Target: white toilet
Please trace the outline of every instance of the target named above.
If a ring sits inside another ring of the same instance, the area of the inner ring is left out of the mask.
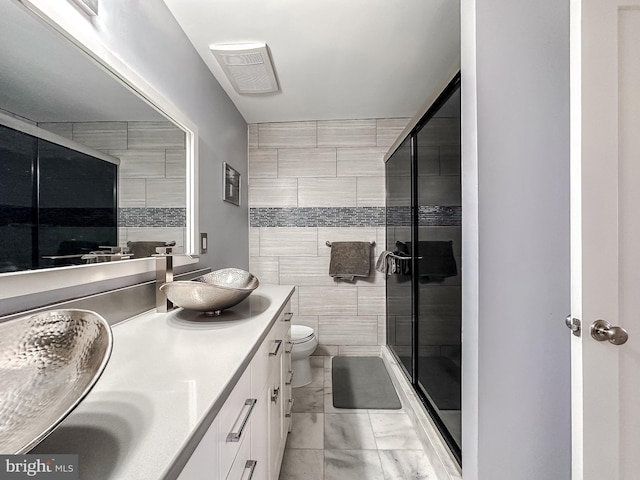
[[[311,327],[299,325],[291,325],[291,338],[292,344],[291,359],[293,375],[292,382],[292,387],[300,387],[309,384],[312,380],[312,376],[310,362],[310,356],[315,350],[318,344],[318,340],[313,329]]]

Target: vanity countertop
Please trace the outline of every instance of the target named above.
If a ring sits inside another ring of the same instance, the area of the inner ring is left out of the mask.
[[[112,355],[104,372],[92,391],[60,426],[31,453],[63,454],[79,454],[80,479],[84,480],[123,479],[132,480],[175,479],[193,450],[216,415],[295,289],[291,286],[262,285],[246,300],[217,317],[207,317],[197,312],[178,309],[168,313],[147,312],[112,327],[114,339]]]

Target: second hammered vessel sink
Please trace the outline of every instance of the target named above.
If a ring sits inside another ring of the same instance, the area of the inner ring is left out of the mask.
[[[53,431],[90,391],[106,366],[112,349],[113,339],[111,329],[106,320],[95,312],[84,310],[54,310],[15,319],[0,323],[0,454],[22,454],[28,452]]]
[[[232,307],[239,303],[251,294],[259,285],[258,279],[252,273],[236,268],[225,268],[200,276],[188,281],[174,281],[163,284],[160,289],[174,304],[185,309],[203,312],[208,315],[218,315],[224,310]]]

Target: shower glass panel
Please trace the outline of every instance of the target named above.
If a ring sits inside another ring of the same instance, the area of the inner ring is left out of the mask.
[[[462,308],[461,259],[462,230],[461,225],[460,78],[458,74],[420,120],[416,122],[398,148],[389,154],[386,161],[386,250],[392,252],[392,269],[387,277],[387,345],[397,359],[457,460],[461,463],[461,312]]]
[[[461,446],[461,308],[462,300],[460,268],[461,264],[461,239],[460,114],[460,90],[456,89],[444,102],[428,121],[418,130],[415,136],[417,164],[417,253],[416,271],[418,304],[417,327],[417,356],[416,381],[418,389],[426,397],[459,450]]]
[[[399,246],[411,241],[412,229],[412,138],[407,138],[387,161],[386,168],[386,244],[386,250],[397,253],[398,258],[394,258],[391,264],[393,269],[387,280],[387,343],[395,352],[404,368],[409,376],[413,375],[413,297],[409,254],[404,261],[401,254],[398,250]]]

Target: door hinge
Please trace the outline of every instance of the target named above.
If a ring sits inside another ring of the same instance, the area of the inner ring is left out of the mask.
[[[565,319],[565,323],[568,328],[572,331],[573,335],[580,337],[581,333],[581,323],[580,319],[575,318],[570,315],[568,315]]]

